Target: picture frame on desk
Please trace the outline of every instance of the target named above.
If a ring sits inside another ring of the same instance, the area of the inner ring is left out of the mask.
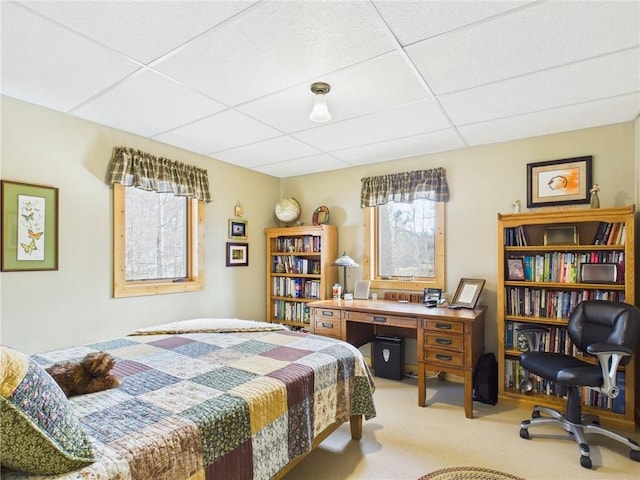
[[[531,163],[527,164],[527,208],[537,207],[577,204],[588,204],[590,200],[590,189],[592,185],[592,156],[586,156],[564,159]]]
[[[423,303],[428,307],[436,307],[442,295],[442,290],[438,288],[425,288],[423,294]]]
[[[478,300],[485,283],[485,279],[462,278],[450,303],[449,308],[465,308],[474,309]]]

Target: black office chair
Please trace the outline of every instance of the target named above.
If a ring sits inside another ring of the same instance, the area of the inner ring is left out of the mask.
[[[531,420],[524,420],[520,426],[520,436],[525,439],[529,439],[529,428],[537,425],[556,424],[568,432],[579,445],[581,465],[586,468],[592,468],[589,446],[585,441],[584,432],[592,432],[604,435],[626,445],[631,448],[629,456],[632,460],[640,462],[640,446],[636,441],[622,436],[601,426],[597,415],[583,415],[581,409],[581,387],[588,387],[608,396],[613,399],[618,396],[619,390],[616,384],[616,372],[619,365],[627,365],[636,351],[640,329],[640,309],[632,305],[618,302],[598,300],[589,300],[579,304],[571,314],[567,327],[568,335],[579,350],[597,357],[599,363],[589,363],[569,355],[551,352],[531,351],[520,354],[520,364],[524,369],[567,390],[566,414],[541,406],[534,406]],[[519,330],[527,336],[531,350],[535,349],[541,329],[532,326]],[[541,417],[541,412],[550,416]]]

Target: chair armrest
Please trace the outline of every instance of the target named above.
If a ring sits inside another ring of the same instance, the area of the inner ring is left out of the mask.
[[[597,356],[601,368],[603,379],[603,385],[599,388],[595,389],[607,395],[612,399],[618,397],[619,390],[616,384],[616,376],[618,367],[622,359],[633,355],[633,349],[619,345],[604,343],[597,343],[587,346],[587,353]]]
[[[624,356],[629,356],[633,355],[633,350],[630,348],[618,345],[611,344],[605,343],[596,343],[588,346],[587,348],[587,352],[593,355],[597,355],[602,353],[617,354]]]

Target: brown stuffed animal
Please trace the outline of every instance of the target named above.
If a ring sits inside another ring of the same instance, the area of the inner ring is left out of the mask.
[[[109,371],[115,366],[115,360],[112,356],[105,352],[96,352],[88,354],[79,362],[66,362],[52,365],[45,369],[59,385],[67,397],[91,393],[113,388],[120,385],[120,379]]]

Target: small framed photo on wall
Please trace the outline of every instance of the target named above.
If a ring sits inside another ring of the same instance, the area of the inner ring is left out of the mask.
[[[249,245],[245,243],[239,243],[227,242],[226,255],[226,267],[244,266],[248,266],[249,256]]]
[[[241,240],[245,240],[248,238],[247,225],[247,221],[243,219],[233,218],[228,220],[228,236],[230,239]]]

